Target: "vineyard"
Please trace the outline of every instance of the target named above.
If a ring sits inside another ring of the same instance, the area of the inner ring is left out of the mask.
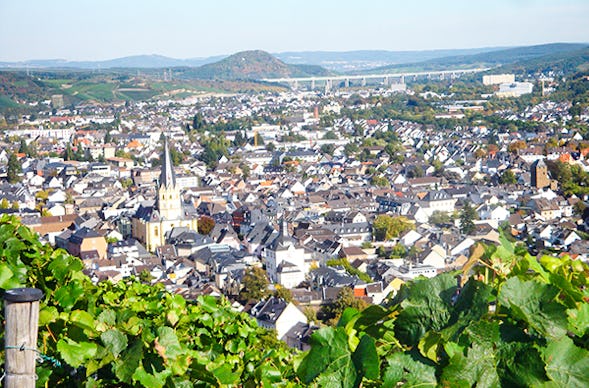
[[[225,300],[202,296],[194,304],[167,292],[162,285],[146,285],[133,277],[115,284],[106,281],[94,285],[84,273],[82,261],[64,252],[41,244],[33,233],[14,218],[4,216],[0,222],[0,288],[35,287],[46,294],[41,302],[38,350],[57,362],[45,361],[37,365],[38,386],[124,387],[129,386],[164,387],[221,386],[293,386],[350,387],[438,386],[459,387],[531,386],[576,387],[589,386],[589,291],[587,287],[588,267],[580,261],[546,256],[538,259],[503,237],[500,246],[478,246],[462,272],[446,273],[431,279],[418,279],[404,286],[388,306],[371,306],[360,312],[353,309],[345,310],[336,327],[323,327],[311,337],[311,351],[300,353],[289,349],[247,315],[233,311]]]

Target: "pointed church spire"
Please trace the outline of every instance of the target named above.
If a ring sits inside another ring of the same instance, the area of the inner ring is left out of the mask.
[[[164,153],[162,163],[160,179],[160,186],[169,187],[175,187],[176,183],[175,180],[175,176],[172,163],[169,149],[168,140],[166,136],[164,136]]]

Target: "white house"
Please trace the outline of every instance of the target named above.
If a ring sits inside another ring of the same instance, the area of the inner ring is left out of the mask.
[[[276,330],[277,338],[282,340],[288,331],[298,323],[307,323],[307,317],[292,303],[288,303],[284,300],[276,297],[271,297],[266,300],[262,300],[255,305],[250,311],[250,313],[256,320],[259,326],[272,330]]]

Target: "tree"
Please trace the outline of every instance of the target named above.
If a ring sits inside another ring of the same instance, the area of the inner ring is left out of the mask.
[[[392,247],[389,257],[394,258],[401,258],[406,256],[408,252],[406,247],[403,244],[399,243]]]
[[[337,134],[334,131],[330,130],[331,131],[327,131],[323,137],[324,140],[337,140],[338,138]]]
[[[328,144],[323,144],[320,148],[320,149],[323,154],[332,155],[335,150],[335,145],[330,143],[326,143]]]
[[[275,297],[283,299],[287,302],[292,302],[293,298],[292,292],[288,289],[284,287],[279,287],[277,284],[276,290],[274,294]]]
[[[210,217],[206,216],[203,216],[199,218],[198,223],[198,232],[203,235],[208,235],[213,229],[215,225],[215,221]]]
[[[201,113],[197,113],[193,118],[192,126],[194,130],[200,130],[204,125],[205,124],[204,119]]]
[[[484,158],[486,155],[486,151],[482,148],[478,148],[475,152],[474,154],[475,158],[480,159]]]
[[[25,140],[21,138],[19,148],[18,153],[22,153],[28,156],[29,156],[30,150]]]
[[[451,216],[446,212],[435,210],[429,218],[429,220],[428,220],[430,224],[438,225],[447,224],[451,222],[452,220]]]
[[[388,179],[385,177],[376,175],[371,178],[371,184],[375,186],[380,187],[386,188],[390,187],[390,183]]]
[[[303,309],[303,313],[307,319],[308,322],[315,322],[317,319],[317,313],[315,309],[313,307],[309,306],[305,306]]]
[[[10,205],[9,201],[5,198],[3,198],[0,202],[0,209],[9,209]]]
[[[410,178],[416,178],[423,177],[425,174],[422,167],[418,165],[416,165],[413,168],[409,169],[408,173],[407,171],[407,177]]]
[[[70,161],[75,159],[75,155],[70,143],[68,142],[65,149],[62,154],[62,158],[67,161]],[[80,148],[79,146],[78,149]]]
[[[15,153],[10,153],[7,166],[7,179],[9,183],[16,183],[20,181],[19,175],[22,171],[22,168]]]
[[[515,184],[517,183],[517,179],[515,175],[511,169],[506,169],[508,170],[505,170],[501,176],[500,175],[499,182],[502,184]]]
[[[355,297],[352,288],[348,287],[343,287],[339,292],[336,299],[333,303],[327,305],[322,309],[323,321],[328,321],[333,324],[335,324],[343,312],[347,308],[353,308],[362,311],[369,305],[363,300]]]
[[[475,209],[471,206],[470,202],[466,202],[461,212],[460,217],[460,230],[464,235],[468,235],[474,232],[475,228],[474,221],[476,218],[476,213]]]
[[[145,269],[144,269],[140,272],[139,276],[139,280],[143,283],[149,284],[154,278],[151,274],[149,270]]]
[[[387,215],[378,215],[373,223],[373,235],[376,241],[386,241],[397,237],[404,232],[409,230],[413,228],[413,226],[408,219],[402,216],[398,216],[394,217]]]
[[[526,142],[523,140],[517,140],[515,141],[514,141],[508,145],[508,151],[514,154],[516,154],[521,150],[525,149],[527,146]]]
[[[254,300],[258,301],[268,296],[268,288],[269,282],[265,272],[262,268],[256,267],[252,267],[246,271],[241,282],[243,287],[239,294],[239,300],[244,303],[250,300]]]

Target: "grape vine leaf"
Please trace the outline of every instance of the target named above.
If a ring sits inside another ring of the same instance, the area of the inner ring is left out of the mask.
[[[497,363],[492,343],[479,343],[475,342],[467,351],[466,357],[463,353],[455,353],[453,357],[449,360],[449,365],[443,371],[441,378],[442,385],[452,387],[470,387],[474,386],[481,387],[496,387],[501,385],[496,367]]]
[[[154,371],[154,375],[144,370],[143,365],[140,365],[137,369],[133,375],[133,380],[140,382],[144,387],[155,388],[161,388],[165,385],[167,377],[171,376],[171,370],[165,369],[160,372]]]
[[[546,374],[561,387],[585,387],[589,386],[589,351],[576,346],[571,339],[565,336],[559,340],[550,342],[546,348],[544,353],[544,357],[546,364]]]
[[[127,337],[118,330],[116,329],[111,329],[102,333],[100,337],[107,350],[109,350],[116,358],[121,352],[127,348],[128,342]]]
[[[510,308],[515,318],[520,319],[528,323],[528,325],[544,335],[552,339],[558,339],[566,334],[568,324],[565,306],[555,301],[556,296],[559,294],[559,290],[555,287],[549,284],[544,284],[534,280],[524,281],[516,277],[512,277],[503,284],[500,290],[498,298],[499,302],[504,306]]]
[[[328,327],[320,329],[312,335],[310,341],[312,346],[310,351],[300,364],[297,370],[297,374],[303,382],[309,384],[319,377],[318,384],[322,386],[328,385],[333,386],[332,382],[338,382],[338,386],[345,387],[353,387],[357,377],[356,371],[348,344],[348,337],[343,328],[337,328]]]
[[[76,342],[68,338],[65,338],[58,341],[57,348],[63,360],[73,367],[77,368],[83,364],[87,360],[93,358],[96,354],[98,348],[96,344],[88,342]]]
[[[450,309],[452,305],[452,299],[457,289],[457,281],[453,273],[445,273],[430,279],[417,279],[408,288],[404,285],[400,291],[396,301],[401,301],[401,306],[403,309],[399,314],[395,323],[395,333],[397,337],[401,342],[411,346],[417,345],[419,341],[425,334],[428,330],[440,330],[448,324],[451,318],[451,314]]]
[[[417,355],[409,353],[402,353],[398,352],[387,357],[386,361],[388,364],[384,371],[382,385],[382,387],[387,388],[397,387],[400,382],[403,387],[421,387],[436,386],[437,382],[435,372],[435,368],[432,363],[422,359]]]
[[[368,335],[363,335],[360,339],[360,341],[356,349],[352,355],[352,359],[356,369],[359,373],[358,374],[357,386],[360,384],[363,375],[369,379],[378,379],[380,374],[380,361],[377,352],[375,341],[373,338]]]
[[[116,360],[115,361],[114,371],[117,378],[124,382],[129,384],[132,383],[133,375],[138,368],[143,358],[143,346],[141,340],[135,340],[131,347],[122,353],[121,357]]]

